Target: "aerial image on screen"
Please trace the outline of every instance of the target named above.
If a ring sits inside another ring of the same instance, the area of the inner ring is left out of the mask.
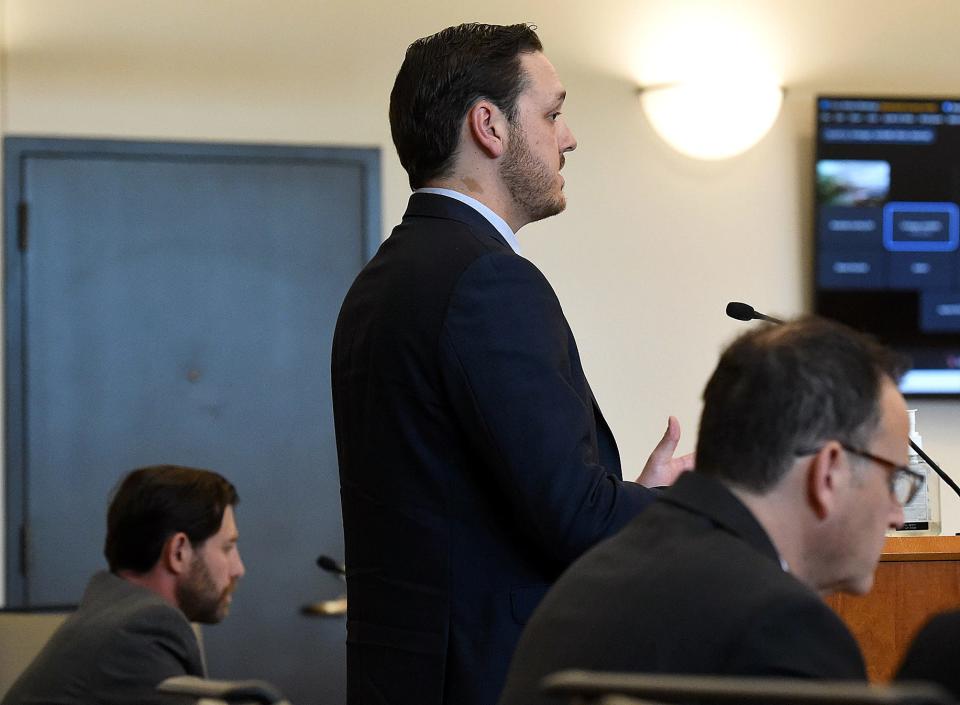
[[[910,395],[960,395],[960,175],[960,98],[877,98],[821,96],[817,101],[817,144],[815,164],[815,312],[872,333],[909,356],[914,367],[903,379],[901,390]]]

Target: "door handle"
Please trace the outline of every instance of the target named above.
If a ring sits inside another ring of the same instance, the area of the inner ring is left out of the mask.
[[[322,600],[306,605],[301,608],[301,613],[307,616],[316,617],[338,617],[346,615],[347,611],[347,598],[344,594],[343,596],[329,600]]]

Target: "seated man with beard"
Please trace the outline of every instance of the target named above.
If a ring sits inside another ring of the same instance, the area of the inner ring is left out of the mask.
[[[156,685],[168,677],[182,675],[205,676],[203,657],[190,621],[211,624],[221,621],[228,612],[233,588],[245,571],[237,547],[238,534],[233,510],[239,499],[232,484],[215,472],[184,467],[158,466],[134,470],[125,477],[115,491],[107,514],[107,532],[104,551],[110,570],[92,576],[77,612],[66,620],[4,698],[1,705],[105,703],[130,705],[171,702],[170,697],[156,692]]]

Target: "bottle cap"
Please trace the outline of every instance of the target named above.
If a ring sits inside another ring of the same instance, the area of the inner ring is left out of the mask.
[[[909,438],[918,446],[922,447],[922,439],[921,435],[917,430],[917,423],[916,425],[918,410],[916,409],[908,409],[909,429]]]

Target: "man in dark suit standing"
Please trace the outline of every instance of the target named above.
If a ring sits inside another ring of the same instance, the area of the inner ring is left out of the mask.
[[[520,629],[551,583],[583,551],[616,531],[650,502],[652,493],[639,483],[623,482],[616,444],[586,380],[577,349],[555,293],[538,269],[520,255],[515,233],[526,224],[561,212],[565,206],[561,168],[576,142],[561,113],[566,93],[532,26],[461,25],[411,44],[390,95],[392,137],[414,192],[403,220],[349,289],[338,320],[332,353],[332,378],[348,573],[348,702],[352,704],[491,705],[496,701]],[[639,480],[648,486],[669,484],[686,461],[671,459],[680,435],[673,418]]]
[[[156,692],[156,685],[170,676],[206,675],[202,654],[190,621],[212,624],[221,621],[229,610],[232,591],[245,571],[237,549],[238,536],[233,510],[238,500],[234,486],[215,472],[175,466],[154,466],[134,471],[126,476],[114,494],[108,512],[105,554],[110,570],[93,575],[78,610],[66,620],[6,695],[1,705],[56,704],[161,705],[183,700]]]
[[[500,705],[535,705],[555,702],[539,692],[544,676],[565,669],[866,680],[861,652],[848,630],[820,596],[836,590],[862,594],[870,590],[887,529],[903,523],[903,507],[922,485],[922,476],[907,469],[908,423],[904,400],[895,384],[900,368],[891,353],[870,339],[840,325],[817,319],[806,319],[779,327],[765,326],[748,332],[726,350],[706,387],[696,454],[698,464],[619,534],[586,553],[560,579],[528,623],[515,655]]]

